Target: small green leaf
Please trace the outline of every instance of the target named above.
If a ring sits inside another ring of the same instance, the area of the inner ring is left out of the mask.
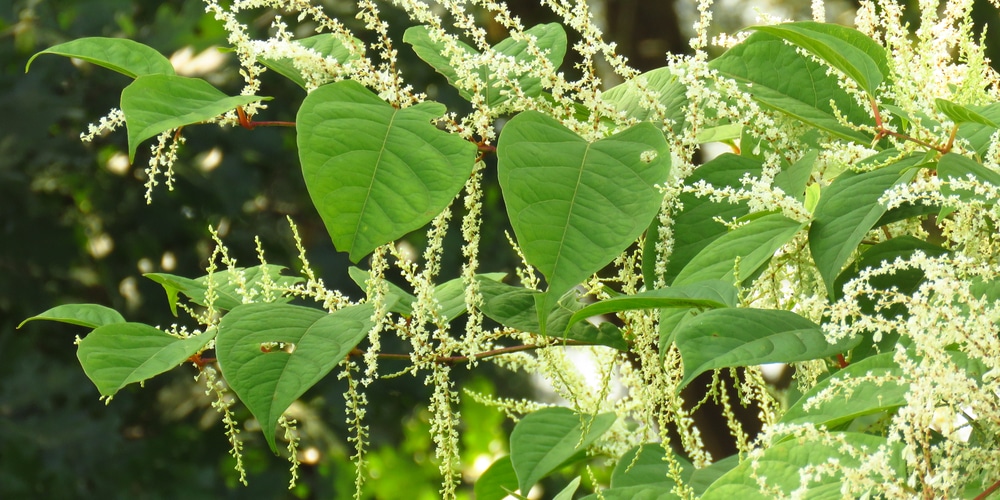
[[[272,450],[277,453],[274,434],[279,418],[290,405],[342,361],[372,328],[373,307],[369,304],[350,306],[332,313],[304,307],[282,304],[258,304],[239,305],[222,318],[216,343],[217,358],[223,375],[233,390],[260,423],[265,437]],[[269,348],[271,343],[283,343],[285,348]]]
[[[680,272],[674,281],[675,285],[694,283],[706,280],[720,280],[732,282],[736,270],[737,258],[740,281],[745,283],[751,278],[769,261],[776,251],[789,241],[805,224],[788,218],[780,214],[768,214],[735,229],[713,241],[694,257]]]
[[[806,50],[842,72],[854,81],[871,96],[875,96],[879,85],[890,76],[885,49],[869,37],[854,29],[834,24],[811,22],[796,22],[765,26],[755,26],[748,29],[770,33]]]
[[[827,442],[792,440],[780,443],[765,450],[762,458],[745,460],[714,483],[703,493],[702,500],[728,500],[736,498],[743,500],[760,499],[767,500],[779,495],[787,497],[794,491],[808,499],[842,499],[840,488],[845,479],[840,473],[811,475],[812,480],[802,488],[801,471],[806,468],[827,464],[834,459],[844,470],[860,466],[860,457],[869,455],[881,450],[886,450],[896,459],[892,461],[894,467],[893,476],[884,479],[893,480],[906,476],[904,463],[898,458],[901,444],[890,444],[884,437],[858,433],[833,433]],[[761,480],[766,481],[766,494],[761,491]]]
[[[128,384],[144,381],[179,365],[202,349],[215,335],[215,330],[209,330],[198,335],[184,339],[173,336],[151,326],[139,323],[111,323],[96,328],[79,343],[77,356],[85,372],[103,396],[112,396]]]
[[[56,45],[33,55],[26,64],[25,72],[27,72],[35,58],[43,54],[54,54],[83,60],[93,64],[107,68],[132,78],[145,75],[159,74],[174,75],[174,69],[169,60],[153,48],[132,40],[119,38],[87,37]]]
[[[510,456],[513,467],[517,475],[519,488],[522,493],[528,492],[532,486],[584,450],[610,428],[616,419],[615,413],[606,413],[595,416],[581,415],[567,408],[559,407],[547,407],[526,415],[515,427],[510,436]]]
[[[319,57],[335,59],[338,64],[342,65],[359,58],[359,55],[364,53],[364,47],[363,42],[355,38],[350,39],[354,51],[335,35],[330,33],[325,33],[293,41],[294,43],[315,51]],[[282,58],[276,59],[262,58],[258,59],[263,65],[289,79],[301,87],[306,89],[306,80],[299,69],[295,66],[290,58]]]
[[[395,108],[357,82],[345,80],[320,87],[307,96],[297,114],[297,143],[307,190],[337,249],[349,253],[351,261],[357,262],[376,248],[423,226],[444,210],[460,191],[471,174],[476,154],[476,146],[457,135],[440,130],[430,122],[446,112],[443,104],[427,101],[402,109]]]
[[[572,500],[575,493],[578,488],[581,481],[581,477],[579,476],[574,479],[562,490],[553,497],[553,500]]]
[[[956,125],[963,123],[974,123],[984,125],[995,129],[1000,127],[997,123],[969,107],[963,106],[941,98],[935,98],[935,105],[936,109],[950,118]]]
[[[665,181],[670,167],[670,155],[663,133],[651,123],[638,124],[616,135],[591,144],[554,119],[536,111],[527,111],[516,116],[503,127],[498,143],[498,175],[509,219],[525,258],[547,278],[548,289],[538,310],[544,315],[563,294],[603,267],[635,241],[659,210],[662,196],[654,185]],[[543,334],[546,327],[543,315],[539,320]]]
[[[389,312],[393,312],[409,318],[412,314],[412,305],[416,301],[416,297],[391,282],[387,282],[388,292],[386,293],[388,302],[392,304],[389,308]],[[349,276],[363,291],[367,289],[367,282],[371,276],[368,271],[352,266],[348,270]]]
[[[518,487],[518,480],[509,456],[505,456],[496,460],[479,478],[476,482],[474,488],[474,492],[476,500],[503,500],[516,491]]]
[[[982,156],[985,154],[992,143],[992,136],[997,130],[996,126],[990,126],[975,122],[965,122],[960,124],[956,137],[967,139],[972,148],[978,155]],[[985,118],[992,123],[1000,123],[1000,103],[993,103],[985,106],[966,106],[966,108]]]
[[[539,292],[500,283],[489,279],[481,278],[479,282],[484,301],[482,312],[488,317],[505,326],[525,332],[538,334],[540,330],[535,298]],[[550,335],[583,342],[611,347],[624,351],[628,346],[620,331],[609,323],[603,323],[598,327],[588,322],[580,321],[566,329],[569,319],[584,306],[578,299],[577,293],[571,289],[556,305],[549,313]]]
[[[97,304],[64,304],[50,309],[35,316],[25,319],[18,325],[18,329],[28,322],[36,320],[44,320],[61,322],[86,327],[93,329],[106,325],[120,323],[125,323],[125,319],[116,310]]]
[[[846,339],[833,344],[828,342],[820,326],[792,312],[781,310],[741,308],[726,308],[709,310],[683,320],[677,327],[675,341],[684,362],[684,377],[680,386],[685,386],[701,373],[720,368],[757,365],[766,363],[783,362],[787,363],[827,357],[846,352],[857,343],[858,339]]]
[[[274,265],[248,267],[221,271],[194,279],[187,278],[165,273],[146,273],[145,277],[163,286],[172,312],[176,317],[178,294],[182,294],[198,305],[207,307],[206,293],[210,280],[216,295],[213,307],[223,310],[230,310],[244,302],[240,290],[259,290],[265,280],[280,288],[286,288],[305,281],[302,277],[281,275],[285,267]],[[286,302],[292,299],[288,297],[278,297],[275,302]]]
[[[479,81],[486,85],[479,88],[470,88],[470,82],[462,80],[453,66],[444,43],[435,41],[431,38],[429,29],[425,26],[413,26],[404,33],[403,41],[412,46],[417,55],[445,77],[451,85],[457,89],[462,97],[471,101],[474,93],[482,94],[488,107],[494,109],[500,106],[510,98],[505,92],[509,88],[493,68],[483,66],[478,69]],[[539,24],[525,31],[524,33],[535,38],[537,47],[545,52],[545,57],[556,69],[561,64],[567,48],[567,39],[563,27],[558,23]],[[498,43],[492,50],[497,53],[515,58],[518,62],[529,62],[535,58],[528,50],[528,43],[508,38]],[[536,97],[542,94],[543,89],[540,78],[526,74],[508,74],[508,79],[517,81],[521,91],[528,97]],[[471,59],[479,54],[477,50],[458,40],[457,45],[462,53],[461,58]]]
[[[603,300],[587,306],[574,313],[570,319],[567,328],[589,317],[616,312],[641,309],[684,308],[712,308],[735,307],[738,300],[738,292],[734,286],[726,282],[715,280],[712,280],[654,290]]]
[[[805,423],[832,428],[861,416],[887,411],[905,405],[909,386],[903,377],[902,368],[893,359],[894,353],[888,352],[866,358],[839,371],[830,377],[820,382],[800,398],[782,417],[780,422],[787,424]],[[816,397],[822,392],[822,400]],[[807,403],[811,405],[807,411],[806,407]]]
[[[886,211],[886,207],[878,202],[886,190],[899,183],[907,182],[917,174],[913,167],[919,162],[920,157],[910,157],[890,165],[863,173],[847,172],[840,175],[823,191],[814,212],[814,219],[809,231],[809,245],[812,256],[827,287],[828,293],[833,298],[835,279],[867,233]]]
[[[122,91],[121,100],[121,109],[124,115],[128,132],[129,156],[130,161],[134,160],[136,150],[141,142],[167,131],[213,119],[235,108],[255,101],[272,99],[268,97],[242,95],[238,96],[228,96],[204,80],[164,74],[153,74],[139,77]]]
[[[434,295],[441,308],[441,313],[447,323],[448,322],[462,315],[467,311],[465,301],[465,287],[463,278],[456,278],[435,287]],[[506,277],[507,273],[486,273],[477,275],[477,279],[483,278],[498,282],[502,280]]]

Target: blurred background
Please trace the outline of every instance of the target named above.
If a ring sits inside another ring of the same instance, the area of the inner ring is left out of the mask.
[[[140,276],[148,271],[200,277],[213,246],[206,228],[215,226],[241,265],[255,265],[253,237],[259,234],[270,262],[293,268],[298,264],[285,217],[292,216],[301,229],[312,263],[327,283],[359,296],[347,273],[348,259],[335,251],[304,189],[291,130],[278,128],[225,129],[209,126],[187,128],[174,192],[158,187],[149,206],[142,197],[147,146],[140,148],[135,167],[128,165],[124,130],[82,144],[78,135],[114,106],[128,78],[104,69],[48,54],[34,61],[30,73],[23,72],[29,56],[54,44],[88,36],[129,37],[168,54],[191,77],[210,73],[212,83],[233,95],[242,87],[233,60],[216,49],[225,45],[225,34],[199,1],[99,0],[0,0],[0,407],[0,498],[340,498],[353,492],[340,383],[325,380],[292,408],[301,425],[304,462],[299,487],[289,492],[287,462],[269,452],[259,432],[243,431],[250,487],[239,486],[221,424],[191,366],[183,366],[140,387],[128,386],[106,407],[76,361],[73,339],[87,330],[50,322],[32,322],[15,331],[20,321],[61,303],[97,303],[116,308],[129,320],[164,326],[174,323],[160,286]],[[436,498],[439,479],[431,447],[423,381],[402,377],[381,381],[368,393],[372,440],[367,498]],[[649,0],[590,0],[595,15],[637,69],[662,67],[665,52],[685,53],[696,13],[693,2]],[[473,403],[462,403],[462,417],[469,425],[463,436],[463,457],[470,480],[504,450],[506,431],[499,413]],[[808,2],[719,0],[715,29],[730,32],[753,23],[757,10],[800,21],[811,17]],[[482,270],[510,271],[515,263],[507,249],[498,187],[493,183],[486,196]],[[465,105],[440,77],[399,43],[403,72],[410,82],[456,110]],[[260,120],[293,120],[304,91],[269,71],[260,94],[276,97]],[[516,396],[529,386],[507,374],[481,368],[460,372],[467,385],[481,392]],[[508,2],[528,25],[557,20],[532,0]],[[827,20],[850,24],[854,7],[850,2],[829,1]],[[326,10],[349,24],[355,22],[352,2],[324,0]],[[257,10],[241,18],[263,36],[275,13]],[[387,8],[384,15],[394,24],[396,41],[407,25],[398,11]],[[449,252],[444,278],[458,276],[457,252]],[[985,0],[977,12],[981,25],[997,19]],[[422,230],[407,238],[420,249]],[[458,249],[459,236],[451,233],[449,244]]]

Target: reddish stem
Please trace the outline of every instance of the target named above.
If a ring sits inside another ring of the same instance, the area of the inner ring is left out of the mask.
[[[975,497],[974,500],[985,500],[988,496],[999,488],[1000,488],[1000,479],[999,481],[994,482],[991,486]]]

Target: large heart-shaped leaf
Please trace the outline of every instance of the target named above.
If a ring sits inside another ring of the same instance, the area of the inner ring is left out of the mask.
[[[154,327],[139,323],[111,323],[96,328],[79,343],[77,356],[85,372],[103,396],[112,396],[128,384],[146,380],[177,366],[202,349],[215,335],[215,330],[209,330],[198,335],[183,339],[170,335]]]
[[[18,325],[18,329],[28,322],[36,320],[44,320],[60,322],[91,328],[97,328],[104,325],[119,323],[125,323],[125,319],[116,310],[97,304],[65,304],[52,308],[32,317],[26,319]]]
[[[112,70],[132,78],[144,75],[157,74],[174,75],[174,69],[169,60],[153,48],[129,39],[120,38],[86,37],[53,46],[32,56],[26,65],[25,72],[27,72],[35,58],[43,54],[54,54],[83,60]]]
[[[533,485],[585,449],[611,427],[616,419],[615,413],[605,413],[595,416],[581,415],[567,408],[559,407],[548,407],[528,414],[516,425],[510,436],[510,459],[517,476],[520,491],[525,494]]]
[[[591,144],[552,118],[535,111],[520,113],[504,126],[498,142],[498,175],[508,215],[519,244],[528,261],[542,272],[548,282],[548,291],[541,299],[539,310],[542,333],[545,328],[544,315],[565,292],[602,268],[638,238],[659,210],[661,195],[654,185],[666,181],[670,165],[668,146],[661,131],[650,123],[639,124],[611,137]]]
[[[675,341],[684,362],[684,377],[680,385],[687,385],[698,375],[706,371],[719,368],[756,365],[765,363],[802,361],[826,357],[846,352],[857,343],[859,339],[845,339],[832,344],[828,342],[820,326],[792,312],[780,310],[742,308],[711,309],[695,316],[686,318],[678,325],[675,334]]]
[[[128,133],[129,155],[130,161],[134,160],[136,149],[142,141],[156,136],[163,132],[212,119],[239,106],[271,98],[251,95],[228,96],[204,80],[164,74],[153,74],[139,77],[121,92],[121,109],[124,114]]]
[[[369,304],[350,306],[332,313],[305,307],[281,304],[258,304],[242,304],[229,312],[220,322],[216,348],[217,357],[223,375],[234,391],[260,423],[266,439],[272,450],[277,452],[274,433],[278,421],[284,411],[298,398],[325,376],[358,344],[372,328],[373,307]]]
[[[444,105],[428,101],[403,109],[395,108],[358,83],[346,80],[318,88],[305,99],[297,115],[297,141],[305,182],[311,198],[338,250],[349,252],[351,261],[356,262],[376,248],[423,226],[444,210],[462,188],[472,171],[477,149],[472,143],[435,127],[430,121],[445,113]]]

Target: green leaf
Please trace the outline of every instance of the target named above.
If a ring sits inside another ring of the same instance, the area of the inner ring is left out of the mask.
[[[212,119],[235,108],[255,101],[272,99],[268,97],[242,95],[236,96],[228,96],[204,80],[164,74],[153,74],[138,77],[121,92],[121,109],[124,115],[128,132],[129,154],[130,161],[134,160],[136,150],[141,142],[167,131]]]
[[[615,413],[606,413],[595,416],[581,415],[567,408],[559,407],[547,407],[526,415],[515,427],[510,436],[510,458],[518,479],[518,485],[522,494],[528,492],[532,486],[584,450],[610,428],[616,419]]]
[[[467,311],[465,301],[465,286],[462,278],[456,278],[435,287],[434,295],[441,308],[441,313],[447,323],[462,315]],[[477,279],[483,278],[498,282],[502,280],[506,277],[507,273],[486,273],[477,275]]]
[[[674,236],[674,245],[668,260],[665,276],[666,284],[671,284],[682,269],[701,251],[713,241],[727,233],[729,228],[715,219],[729,220],[741,217],[747,214],[749,210],[746,201],[733,204],[726,202],[714,202],[708,197],[698,197],[691,193],[681,193],[678,198],[683,208],[674,218],[673,228]],[[759,177],[762,170],[760,161],[727,153],[719,156],[698,168],[684,183],[690,186],[703,181],[717,188],[731,187],[736,188],[743,187],[740,181],[746,174]],[[655,263],[655,254],[651,253],[653,247],[643,254],[643,263]],[[646,279],[647,287],[652,286],[654,282],[651,268]],[[656,235],[655,231],[647,234],[647,242],[650,238],[649,234]]]
[[[798,53],[796,49],[777,36],[758,30],[744,41],[709,63],[710,68],[718,70],[722,76],[733,79],[761,105],[788,115],[795,119],[843,139],[866,145],[872,143],[872,137],[842,123],[834,110],[834,105],[841,115],[854,124],[874,126],[869,110],[855,101],[854,97],[845,91],[835,75],[828,75],[825,66],[809,57]]]
[[[479,80],[486,85],[478,89],[470,89],[470,83],[461,79],[453,66],[444,43],[435,41],[431,38],[429,29],[425,26],[413,26],[404,33],[403,41],[411,45],[416,54],[446,78],[451,85],[457,89],[462,97],[471,101],[474,93],[482,93],[489,108],[497,108],[510,98],[504,91],[510,89],[498,75],[494,75],[495,70],[484,65],[478,69]],[[528,35],[535,37],[538,48],[547,52],[545,56],[556,69],[561,64],[567,48],[567,39],[563,27],[558,23],[549,23],[534,26],[524,32]],[[493,46],[493,51],[503,55],[512,57],[521,62],[533,61],[534,57],[528,50],[528,44],[508,38]],[[508,78],[517,82],[522,92],[529,97],[536,97],[542,94],[541,78],[527,75],[509,74]],[[457,47],[464,52],[460,57],[471,59],[479,54],[477,50],[458,40]]]
[[[780,214],[768,214],[735,229],[713,241],[694,257],[680,272],[674,281],[675,285],[694,283],[707,280],[719,280],[733,282],[738,258],[740,281],[745,283],[752,277],[770,260],[774,253],[792,238],[805,224],[788,218]]]
[[[88,37],[74,40],[53,46],[34,55],[28,60],[25,69],[26,74],[34,59],[43,54],[54,54],[83,60],[93,64],[107,68],[132,78],[144,75],[160,74],[173,75],[175,70],[169,60],[153,48],[132,40],[119,38]]]
[[[843,296],[843,287],[848,281],[859,277],[862,270],[880,267],[883,262],[892,262],[899,258],[906,259],[912,256],[918,250],[929,256],[934,257],[947,254],[948,250],[908,235],[901,235],[880,243],[869,248],[840,274],[835,281],[834,298],[838,300]],[[895,290],[902,295],[912,295],[926,279],[921,269],[903,269],[888,275],[873,276],[867,281],[872,289],[882,291]],[[865,332],[863,339],[851,352],[852,361],[863,359],[877,352],[891,352],[899,337],[898,333],[883,335],[879,342],[875,342],[873,332]],[[904,304],[893,304],[887,307],[876,308],[881,294],[870,293],[857,297],[861,314],[877,315],[890,320],[898,316],[909,317],[909,312]]]
[[[503,127],[498,143],[498,175],[508,215],[519,244],[527,260],[546,277],[548,288],[539,309],[543,315],[567,291],[603,267],[635,241],[658,212],[662,195],[654,186],[666,180],[670,165],[668,146],[661,131],[651,123],[639,124],[611,137],[590,144],[554,119],[535,111],[527,111],[516,116]],[[546,320],[542,317],[540,321],[543,334]]]
[[[304,307],[282,304],[258,304],[239,305],[222,318],[216,343],[217,358],[223,375],[233,390],[260,423],[266,439],[272,450],[277,453],[274,434],[279,418],[290,405],[342,361],[372,328],[373,307],[369,304],[350,306],[332,313]],[[269,349],[269,343],[283,343],[287,347]]]
[[[19,329],[30,321],[39,320],[56,321],[86,327],[93,329],[106,325],[120,323],[125,323],[125,319],[116,310],[97,304],[63,304],[49,309],[37,315],[24,320],[16,327]]]
[[[589,317],[605,314],[630,310],[643,309],[684,308],[712,308],[735,307],[738,300],[738,291],[731,284],[716,280],[701,282],[648,291],[604,300],[587,306],[574,313],[569,320],[567,328]]]
[[[969,201],[976,200],[988,203],[995,204],[998,200],[986,197],[969,189],[953,189],[950,184],[952,179],[969,180],[970,177],[978,182],[988,184],[1000,188],[1000,174],[990,169],[978,162],[964,156],[953,153],[948,153],[941,157],[938,162],[937,169],[938,177],[946,183],[942,188],[943,194],[949,195],[956,194],[960,196],[962,200]]]
[[[314,50],[321,57],[335,59],[338,64],[342,65],[359,58],[359,55],[364,53],[364,47],[363,42],[355,38],[351,39],[354,51],[335,35],[330,33],[326,33],[295,40],[293,42],[303,47]],[[262,58],[258,59],[263,65],[289,79],[301,87],[306,89],[306,81],[300,70],[295,66],[290,58],[282,58],[276,59]]]
[[[484,299],[482,311],[486,316],[505,326],[525,332],[538,334],[540,330],[535,298],[539,292],[504,284],[488,279],[479,279],[480,289]],[[588,322],[579,322],[567,328],[569,319],[584,306],[578,299],[577,292],[570,290],[549,313],[549,335],[583,342],[611,347],[624,351],[628,346],[620,331],[609,323],[603,323],[599,328]]]
[[[777,174],[774,179],[774,185],[796,199],[802,201],[807,198],[806,190],[808,182],[811,176],[813,167],[820,151],[814,149],[808,151],[797,161]]]
[[[960,124],[956,136],[968,140],[973,149],[978,155],[982,156],[985,154],[992,143],[992,136],[996,131],[996,126],[990,126],[975,122],[965,122]],[[966,106],[966,108],[985,118],[992,123],[1000,123],[1000,103],[994,103],[986,106]]]
[[[357,82],[345,80],[318,88],[306,97],[297,114],[297,141],[306,187],[337,249],[348,252],[351,260],[357,262],[376,248],[423,226],[444,210],[460,191],[471,174],[476,154],[476,145],[457,136],[438,129],[430,122],[445,113],[445,105],[428,101],[402,109],[394,108]]]
[[[620,458],[612,473],[609,486],[614,489],[632,486],[655,484],[669,488],[675,484],[674,480],[669,477],[669,464],[666,460],[667,453],[661,443],[649,443],[631,449]],[[673,454],[673,460],[678,462],[682,470],[681,479],[685,482],[695,469],[688,460],[681,456]]]
[[[224,270],[194,279],[163,273],[146,273],[145,277],[163,286],[172,312],[176,317],[178,294],[182,294],[198,305],[207,307],[206,293],[210,282],[215,292],[214,308],[229,311],[244,302],[240,290],[260,290],[264,281],[269,281],[279,288],[286,288],[305,281],[302,277],[281,275],[284,267],[276,265],[266,265],[247,268],[235,268],[231,270]],[[292,299],[288,297],[277,297],[275,302],[287,302]]]
[[[79,343],[77,356],[85,372],[103,396],[112,396],[129,383],[142,382],[179,365],[202,349],[215,335],[215,329],[185,339],[177,338],[151,326],[139,323],[112,323],[97,327]]]
[[[889,78],[890,73],[884,48],[869,37],[854,29],[834,24],[811,22],[795,22],[775,25],[754,26],[748,29],[765,32],[779,37],[815,55],[853,80],[871,96],[875,96],[879,85]]]
[[[677,327],[675,341],[684,362],[685,372],[680,387],[685,386],[701,373],[720,368],[757,365],[766,363],[803,361],[826,357],[846,352],[857,343],[857,339],[846,339],[833,344],[828,342],[820,326],[792,312],[781,310],[741,308],[709,310],[684,320]]]
[[[866,456],[885,448],[896,458],[902,446],[890,445],[884,437],[858,433],[832,433],[831,439],[825,442],[793,440],[783,442],[766,449],[762,457],[756,460],[745,460],[709,487],[701,498],[705,500],[729,500],[735,498],[743,500],[774,498],[776,494],[787,496],[801,488],[801,469],[827,464],[834,459],[844,468],[854,468],[860,465],[859,456]],[[816,474],[806,487],[806,491],[802,498],[838,500],[842,498],[840,488],[845,479],[841,474]],[[903,464],[898,458],[894,462],[895,476],[884,479],[891,480],[906,476]],[[761,492],[761,487],[758,481],[762,479],[766,480],[767,494]],[[847,449],[836,441],[842,441],[855,450]]]
[[[505,456],[496,460],[479,478],[476,482],[474,488],[474,492],[476,500],[503,500],[516,491],[518,487],[518,480],[509,456]]]
[[[412,305],[416,301],[416,297],[391,282],[387,282],[388,291],[386,295],[387,301],[391,304],[388,310],[406,317],[412,316]],[[352,266],[348,270],[349,276],[363,291],[367,289],[367,282],[371,276],[368,271]]]
[[[916,169],[911,168],[919,161],[919,157],[910,157],[891,165],[863,173],[845,172],[838,177],[824,190],[814,212],[814,219],[809,231],[809,245],[812,256],[827,287],[828,293],[833,298],[835,279],[867,233],[886,211],[885,206],[877,202],[886,190],[899,183],[908,182],[916,175]]]
[[[788,424],[805,423],[832,428],[861,416],[892,410],[906,404],[906,395],[909,390],[909,385],[903,377],[902,369],[893,359],[894,353],[888,352],[867,358],[852,364],[820,382],[805,394],[785,412],[780,422]],[[824,394],[822,399],[815,399],[820,392]],[[807,402],[811,406],[806,409]]]
[[[719,460],[704,468],[694,470],[687,484],[694,490],[695,495],[701,495],[713,484],[721,477],[734,468],[740,463],[740,456],[737,454]]]
[[[643,121],[649,120],[652,113],[647,103],[649,92],[656,92],[656,99],[664,108],[666,112],[666,117],[674,122],[674,129],[679,131],[686,121],[684,108],[688,103],[686,95],[687,88],[679,82],[677,78],[668,67],[661,67],[642,74],[628,81],[614,87],[602,93],[601,98],[615,107],[618,111],[625,112],[628,117]]]
[[[578,488],[582,478],[578,476],[569,483],[566,487],[553,497],[553,500],[572,500],[575,493]]]
[[[984,125],[995,129],[1000,127],[997,123],[972,109],[971,107],[963,106],[941,98],[935,98],[935,105],[936,109],[947,116],[957,125],[963,123],[974,123]]]

